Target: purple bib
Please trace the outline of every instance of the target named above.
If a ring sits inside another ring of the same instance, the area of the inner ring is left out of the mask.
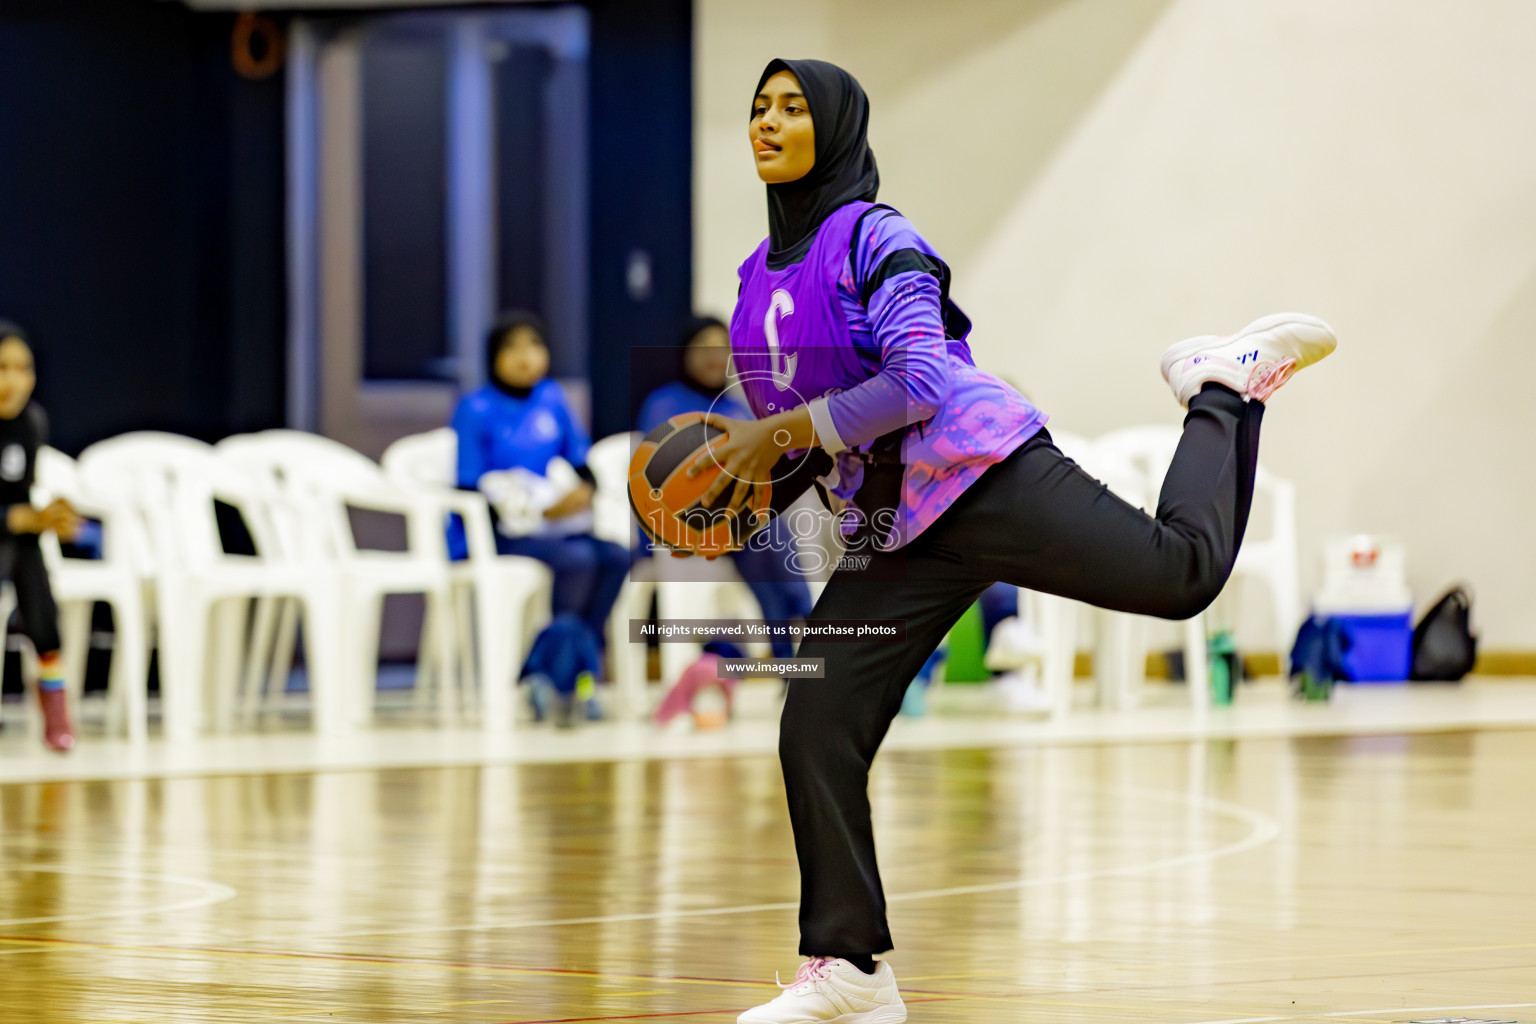
[[[805,259],[777,271],[767,268],[768,239],[764,241],[740,269],[742,285],[729,328],[737,376],[755,416],[760,419],[796,407],[826,394],[856,386],[878,368],[861,359],[852,342],[847,320],[839,305],[835,284],[845,268],[856,222],[875,203],[853,202],[840,207],[822,223]]]
[[[849,307],[839,292],[858,293],[851,276],[850,251],[861,217],[877,204],[856,201],[840,207],[822,223],[804,260],[779,270],[768,268],[766,239],[740,268],[741,287],[729,332],[737,375],[754,415],[761,419],[843,391],[851,391],[883,373],[881,350],[860,351],[849,321],[866,311]],[[899,547],[928,527],[989,467],[1003,458],[1042,426],[1046,418],[1014,389],[974,365],[964,340],[947,341],[948,379],[943,404],[928,420],[908,420],[897,450],[890,452],[881,437],[843,437],[856,448],[881,447],[877,462],[895,457],[901,464],[898,494],[872,496],[874,508],[860,510],[872,521],[888,508],[895,514],[882,546]],[[836,495],[852,501],[866,479],[866,462],[856,450],[842,450],[837,455]],[[910,401],[903,376],[893,373],[875,398],[896,404]],[[846,518],[841,527],[846,538],[856,525]]]

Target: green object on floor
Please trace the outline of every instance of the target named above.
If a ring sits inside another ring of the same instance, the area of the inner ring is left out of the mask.
[[[1208,660],[1211,697],[1213,706],[1227,706],[1233,703],[1233,691],[1236,681],[1234,677],[1234,667],[1236,650],[1230,631],[1223,630],[1208,639]]]
[[[945,668],[944,679],[946,683],[983,681],[991,678],[991,674],[986,668],[984,662],[986,638],[984,634],[984,623],[980,603],[976,601],[961,617],[948,633],[949,653]]]

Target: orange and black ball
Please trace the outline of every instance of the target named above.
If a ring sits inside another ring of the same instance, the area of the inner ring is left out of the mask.
[[[640,443],[630,463],[628,489],[631,506],[648,538],[659,544],[709,557],[739,549],[746,538],[768,518],[766,510],[771,497],[771,482],[754,483],[734,507],[735,514],[728,514],[736,487],[729,483],[708,507],[699,500],[724,470],[710,461],[694,478],[685,472],[696,456],[727,432],[705,422],[703,413],[685,413],[672,417],[652,430]]]

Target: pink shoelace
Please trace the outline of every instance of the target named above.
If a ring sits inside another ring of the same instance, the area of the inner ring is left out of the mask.
[[[1295,373],[1295,359],[1291,358],[1272,363],[1263,363],[1256,367],[1250,376],[1246,389],[1248,397],[1262,402],[1266,400]]]
[[[793,982],[787,985],[780,982],[778,972],[776,972],[775,979],[777,986],[784,990],[791,989],[800,985],[818,981],[825,980],[830,974],[831,958],[814,958],[801,965]]]

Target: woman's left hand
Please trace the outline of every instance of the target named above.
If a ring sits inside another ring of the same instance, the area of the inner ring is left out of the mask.
[[[701,496],[700,503],[708,507],[728,486],[734,489],[730,503],[733,510],[748,498],[751,484],[770,482],[772,469],[784,452],[786,447],[775,440],[777,424],[769,420],[738,420],[711,413],[704,418],[710,425],[725,431],[727,435],[694,459],[686,472],[693,477],[716,463],[724,470]]]

